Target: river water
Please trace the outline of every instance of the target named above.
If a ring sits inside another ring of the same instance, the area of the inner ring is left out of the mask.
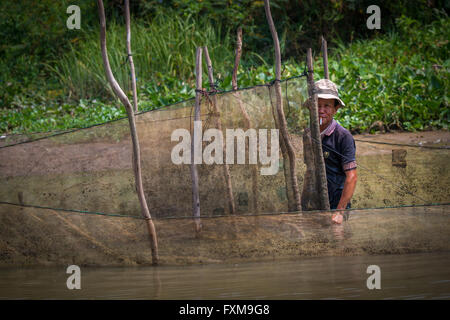
[[[237,264],[218,264],[164,267],[81,267],[81,290],[67,290],[66,280],[70,275],[66,273],[66,267],[0,268],[0,299],[195,299],[281,299],[285,300],[310,299],[450,299],[450,252],[436,253],[366,256],[310,257],[293,260],[268,261]],[[380,281],[381,289],[368,290],[367,279],[372,275],[366,272],[369,265],[377,265],[380,269]]]

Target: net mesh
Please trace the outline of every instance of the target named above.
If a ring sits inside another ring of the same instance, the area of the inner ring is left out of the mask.
[[[0,175],[7,181],[0,189],[0,199],[7,202],[56,208],[100,212],[118,213],[128,215],[141,215],[135,189],[131,158],[132,154],[130,133],[127,118],[107,124],[1,149],[0,155],[4,160]],[[140,114],[135,118],[140,142],[144,188],[152,217],[172,217],[189,216],[192,208],[192,184],[189,164],[174,164],[171,158],[172,150],[180,141],[171,141],[171,134],[178,129],[185,129],[192,133],[194,128],[194,101],[190,100],[159,110]],[[202,98],[201,111],[202,130],[217,128],[220,121],[225,142],[228,130],[240,128],[245,132],[249,129],[243,111],[249,116],[251,128],[256,132],[260,129],[276,129],[273,117],[272,104],[275,95],[271,86],[261,86],[245,90],[206,96]],[[257,198],[258,212],[285,212],[286,195],[282,160],[278,173],[268,176],[260,175],[261,164],[249,164],[248,153],[244,164],[229,164],[233,193],[238,214],[256,212],[254,197]],[[217,215],[229,213],[226,195],[226,186],[222,164],[203,164],[198,164],[200,202],[202,215]],[[301,108],[306,96],[306,82],[302,79],[295,79],[285,84],[290,93],[288,113],[296,112],[299,120],[297,126],[308,123],[307,114]],[[254,190],[253,170],[257,170],[257,190]],[[299,157],[299,176],[301,176],[302,162]],[[235,155],[239,144],[235,139]],[[213,101],[220,113],[215,112]],[[203,150],[209,143],[203,142]],[[270,149],[269,133],[267,138]],[[224,155],[225,163],[227,151]]]
[[[4,202],[73,210],[140,216],[140,209],[135,190],[132,166],[132,150],[128,119],[121,120],[0,149],[0,177],[5,182],[0,185],[0,200]],[[352,202],[352,208],[362,208],[435,203],[445,203],[449,201],[450,180],[447,161],[448,149],[427,149],[357,141],[358,184]],[[192,208],[192,185],[189,164],[174,164],[171,158],[172,151],[179,141],[171,141],[171,135],[177,129],[185,129],[193,133],[194,100],[189,100],[160,110],[141,113],[136,118],[141,153],[144,188],[151,215],[156,218],[190,216]],[[275,100],[274,87],[269,85],[203,97],[201,107],[202,130],[217,128],[220,121],[225,142],[227,129],[242,128],[245,132],[249,125],[255,130],[276,128],[273,116]],[[244,164],[230,164],[229,168],[237,213],[270,213],[287,211],[286,185],[283,167],[283,156],[280,152],[279,171],[273,175],[261,175],[261,164],[249,164],[248,147]],[[306,167],[303,160],[302,132],[309,124],[309,112],[303,105],[308,96],[305,77],[282,82],[281,86],[284,97],[284,107],[291,131],[291,138],[296,154],[299,189],[303,189]],[[223,164],[203,164],[198,165],[201,214],[206,216],[229,214]],[[210,142],[203,142],[203,150]],[[248,115],[248,124],[243,112]],[[214,101],[219,112],[215,112]]]
[[[421,208],[394,208],[382,211],[369,210],[350,215],[355,219],[341,228],[330,225],[329,213],[272,215],[288,211],[286,184],[281,151],[278,163],[280,169],[273,175],[260,175],[262,164],[249,164],[248,153],[244,164],[230,164],[229,169],[237,216],[230,216],[223,164],[198,164],[201,217],[211,217],[203,221],[204,227],[200,239],[193,234],[192,217],[192,185],[190,164],[173,164],[172,151],[179,141],[171,141],[172,132],[180,128],[193,133],[194,99],[155,111],[145,112],[135,116],[140,144],[144,190],[151,215],[155,219],[162,260],[170,263],[200,261],[221,261],[226,258],[283,256],[289,254],[354,253],[367,252],[371,253],[420,251],[429,248],[449,250],[448,205],[438,206],[434,209]],[[23,252],[39,252],[39,256],[48,254],[46,261],[70,261],[58,251],[77,247],[77,237],[83,240],[84,255],[73,260],[97,263],[122,262],[146,263],[150,258],[150,249],[141,240],[145,238],[142,220],[110,217],[66,212],[60,210],[123,215],[140,218],[141,212],[135,188],[132,160],[132,148],[128,119],[122,119],[80,130],[49,136],[33,136],[30,142],[23,136],[6,139],[0,149],[0,202],[2,262],[27,262],[30,258]],[[448,149],[417,148],[404,145],[380,144],[357,140],[358,183],[352,201],[352,208],[395,207],[449,202],[450,178],[448,167]],[[274,118],[275,93],[273,84],[231,92],[206,95],[202,98],[201,110],[202,130],[217,128],[219,121],[225,138],[229,129],[276,129]],[[307,184],[302,141],[302,134],[309,125],[309,111],[304,106],[307,96],[306,78],[302,77],[281,82],[285,110],[296,156],[299,191]],[[100,261],[94,255],[99,249],[108,259]],[[202,147],[206,148],[209,142],[203,142]]]
[[[427,207],[357,210],[351,212],[348,221],[341,225],[332,225],[329,213],[312,212],[256,215],[234,215],[202,218],[203,229],[199,236],[195,233],[193,218],[154,219],[158,237],[160,261],[162,265],[201,263],[230,263],[242,261],[254,261],[301,257],[301,256],[393,254],[450,250],[450,230],[448,205]],[[146,228],[142,220],[129,217],[113,217],[57,211],[48,209],[26,208],[3,204],[0,208],[0,265],[22,264],[97,265],[123,265],[150,264],[152,260]]]

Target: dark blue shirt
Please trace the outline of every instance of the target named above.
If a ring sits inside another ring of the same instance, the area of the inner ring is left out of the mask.
[[[333,119],[332,123],[321,133],[322,143],[322,148],[324,156],[326,169],[328,193],[331,209],[336,209],[341,197],[346,177],[345,171],[356,169],[357,166],[355,157],[356,147],[354,140],[350,132],[339,124]],[[350,201],[346,207],[350,209]]]

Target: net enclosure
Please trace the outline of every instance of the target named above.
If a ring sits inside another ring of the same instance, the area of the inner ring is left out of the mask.
[[[190,167],[190,143],[195,129],[204,137],[196,160],[199,176],[199,190],[202,216],[230,214],[223,166],[229,167],[236,212],[242,214],[288,212],[283,151],[277,142],[278,153],[271,152],[272,136],[277,128],[274,118],[274,94],[272,84],[231,92],[204,95],[201,104],[201,122],[194,122],[193,99],[153,111],[140,113],[136,117],[142,160],[144,188],[151,213],[155,218],[191,216],[192,202],[192,189]],[[130,133],[127,118],[87,128],[27,141],[5,141],[0,151],[0,175],[3,182],[0,187],[0,201],[5,202],[63,209],[140,216],[139,204],[135,194]],[[358,185],[351,206],[357,208],[444,203],[449,201],[450,178],[448,167],[448,148],[421,148],[405,145],[370,143],[357,140]],[[308,182],[304,180],[306,170],[302,136],[309,123],[309,111],[303,106],[308,96],[305,78],[301,77],[282,82],[284,107],[291,131],[291,137],[296,152],[297,178],[301,191]],[[219,125],[221,129],[222,144],[215,142]],[[222,157],[217,151],[223,147]]]
[[[186,229],[192,215],[191,142],[194,132],[202,138],[196,146],[195,158],[199,179],[200,212],[206,229],[204,237],[213,239],[246,238],[253,233],[264,232],[255,248],[258,252],[273,240],[281,248],[284,243],[272,238],[277,229],[280,237],[296,243],[294,247],[285,243],[287,252],[300,252],[298,245],[309,243],[302,252],[312,252],[334,234],[329,224],[320,222],[324,214],[287,213],[290,194],[287,181],[286,156],[280,143],[275,111],[274,83],[230,92],[206,92],[202,95],[200,121],[194,121],[194,100],[185,101],[156,110],[136,114],[136,121],[140,144],[144,190],[148,205],[161,239],[161,254],[166,261],[175,262],[177,257],[194,238],[191,229]],[[123,252],[119,247],[138,237],[141,232],[134,224],[141,215],[135,188],[132,164],[132,149],[128,119],[122,119],[87,128],[35,137],[7,137],[0,149],[0,214],[2,221],[2,242],[4,261],[8,261],[8,240],[32,229],[29,219],[34,216],[52,241],[56,241],[55,235],[69,226],[108,252]],[[354,211],[358,221],[383,217],[377,223],[382,224],[389,219],[397,221],[382,232],[394,229],[409,233],[404,237],[413,237],[411,233],[438,230],[439,236],[415,246],[423,249],[429,243],[442,250],[449,236],[448,210],[450,183],[447,148],[421,148],[406,144],[391,144],[380,141],[356,139],[356,156],[358,167],[358,184],[352,200],[352,209],[365,209],[364,214]],[[309,124],[309,112],[305,105],[308,95],[306,76],[281,81],[284,107],[296,156],[296,178],[301,191],[309,185],[306,166],[302,135]],[[406,225],[413,225],[426,216],[418,212],[407,221],[408,215],[397,207],[442,204],[430,215],[427,227],[401,229]],[[212,250],[208,253],[191,252],[180,261],[201,260],[201,256],[218,260],[218,250],[235,258],[239,256],[228,242],[210,247],[206,244],[203,250]],[[346,236],[353,235],[353,246],[363,237],[364,231],[354,227]],[[392,208],[392,215],[377,213],[369,219],[369,208]],[[146,261],[146,253],[137,253],[135,248],[133,255],[135,261]],[[235,214],[231,216],[229,189],[235,206]],[[24,223],[20,228],[7,229],[16,221]],[[227,185],[226,169],[232,185]],[[376,245],[372,252],[383,252]],[[65,218],[63,229],[58,228]],[[119,240],[119,233],[127,240]],[[391,244],[391,251],[399,248]],[[127,217],[118,220],[112,216]],[[105,234],[115,230],[118,234]]]
[[[286,196],[282,153],[280,149],[271,151],[272,134],[279,136],[273,117],[274,92],[272,86],[259,86],[254,88],[233,92],[203,95],[201,107],[201,122],[194,122],[193,99],[158,110],[141,113],[136,118],[141,151],[144,188],[151,213],[155,217],[180,217],[189,216],[192,208],[192,188],[190,168],[190,145],[195,129],[203,136],[198,163],[200,203],[202,216],[229,214],[229,208],[226,198],[226,183],[223,171],[225,164],[229,167],[237,213],[285,212]],[[135,193],[131,157],[131,142],[127,118],[105,124],[0,149],[5,166],[2,166],[2,179],[6,179],[1,191],[1,201],[65,209],[133,215],[140,215],[139,205]],[[289,93],[290,112],[299,114],[298,126],[308,123],[308,114],[301,107],[307,95],[305,82],[302,78],[289,81],[286,85]],[[211,133],[217,133],[219,125],[223,142],[220,146]],[[221,147],[224,152],[221,158],[218,151]],[[261,154],[265,158],[262,165]],[[218,114],[213,104],[217,106]]]

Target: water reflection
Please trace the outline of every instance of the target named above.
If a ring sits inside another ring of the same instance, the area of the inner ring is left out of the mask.
[[[162,287],[160,278],[159,273],[159,269],[157,268],[153,268],[153,281],[155,285],[154,286],[155,288],[154,299],[160,299],[161,295],[161,287]]]
[[[344,240],[345,237],[344,232],[344,226],[341,224],[335,224],[331,226],[332,232],[335,238],[335,240],[341,241]]]

